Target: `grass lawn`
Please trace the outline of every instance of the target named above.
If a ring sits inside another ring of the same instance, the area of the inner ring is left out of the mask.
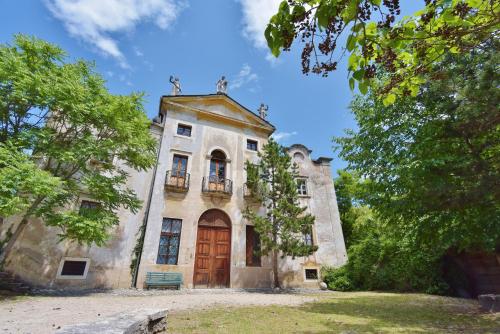
[[[479,312],[477,301],[415,294],[367,293],[333,293],[318,295],[318,301],[295,307],[277,306],[229,308],[214,308],[195,311],[171,312],[168,317],[168,333],[333,333],[342,333],[346,334],[357,333],[500,333],[500,314],[490,314]]]

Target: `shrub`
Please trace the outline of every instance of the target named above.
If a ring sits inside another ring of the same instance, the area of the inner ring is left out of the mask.
[[[329,290],[344,291],[352,291],[354,288],[345,266],[339,268],[329,267],[322,267],[321,273],[323,280],[327,285]]]

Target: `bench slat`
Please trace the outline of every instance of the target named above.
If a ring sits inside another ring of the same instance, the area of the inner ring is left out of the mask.
[[[166,272],[147,272],[146,279],[145,283],[146,287],[153,286],[173,286],[171,285],[177,286],[180,290],[180,286],[183,281],[182,277],[182,273]]]

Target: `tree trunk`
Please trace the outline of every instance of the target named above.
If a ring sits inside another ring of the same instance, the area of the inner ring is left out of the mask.
[[[11,253],[14,246],[19,237],[27,225],[28,221],[27,217],[25,216],[17,226],[15,231],[0,254],[0,267],[4,267],[3,266]]]
[[[28,223],[28,219],[41,202],[44,200],[44,196],[39,197],[33,202],[24,215],[21,221],[17,226],[15,231],[0,254],[0,268],[4,266],[5,262],[9,257],[16,242]]]
[[[278,252],[279,251],[275,250],[273,252],[273,272],[274,284],[274,288],[281,288],[279,280],[278,271]]]

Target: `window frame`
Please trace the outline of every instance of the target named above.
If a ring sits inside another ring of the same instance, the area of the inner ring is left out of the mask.
[[[314,238],[312,229],[312,225],[308,233],[303,233],[304,244],[308,246],[314,246]],[[309,242],[310,240],[310,244]]]
[[[305,281],[318,281],[320,279],[319,272],[318,268],[304,268],[304,277]],[[308,278],[307,275],[307,271],[310,271],[308,270],[315,271],[316,271],[316,278]]]
[[[80,201],[79,210],[79,214],[83,213],[82,212],[82,210],[86,210],[91,209],[89,210],[97,209],[101,207],[101,203],[100,203],[97,201],[89,199],[84,199]],[[91,205],[88,205],[89,204]]]
[[[190,125],[182,123],[178,123],[177,125],[176,134],[177,135],[179,136],[191,138],[192,136],[192,131],[193,127]],[[184,134],[184,131],[186,131],[186,129],[189,129],[189,135]],[[180,128],[181,129],[183,129],[182,133],[179,133]]]
[[[249,150],[247,151],[258,152],[258,141],[253,139],[247,138],[246,149]],[[249,145],[255,145],[255,149],[250,148]]]
[[[189,157],[185,155],[174,153],[172,157],[171,176],[176,177],[183,177],[185,178],[187,174],[189,159]],[[180,169],[178,168],[183,166],[183,164],[179,162],[183,160],[185,160],[185,167],[184,169]],[[179,171],[183,171],[183,175],[179,175]],[[176,159],[177,157],[177,164],[175,164]],[[174,171],[176,172],[174,176]]]
[[[254,225],[246,225],[245,233],[246,231],[245,240],[246,243],[245,248],[246,252],[245,267],[262,267],[262,256],[255,255],[256,245],[257,244],[258,251],[261,246],[260,238],[259,234],[255,230]],[[251,244],[249,244],[249,231],[251,231],[252,237]],[[249,249],[250,247],[252,252],[251,257],[249,255]],[[256,239],[259,241],[255,244]]]
[[[162,221],[159,241],[157,254],[156,265],[178,265],[178,261],[180,249],[180,245],[182,230],[182,219],[174,218],[164,217]],[[171,256],[169,252],[171,239],[175,236],[178,236],[178,240],[177,251],[174,264],[167,263],[169,258]],[[170,230],[172,231],[172,224],[175,222],[179,222],[180,224],[179,232],[164,232],[163,227],[164,222],[168,221],[170,219]],[[168,241],[166,245],[166,251],[165,255],[160,254],[161,248],[161,241],[162,237],[168,237]],[[165,263],[159,263],[160,256],[165,258]]]
[[[56,279],[76,279],[83,280],[87,278],[88,270],[89,272],[90,262],[90,258],[67,257],[66,257],[63,257],[60,261],[57,273],[56,275]],[[85,265],[84,273],[81,275],[62,275],[62,271],[64,266],[65,261],[73,261],[86,262],[86,267]]]
[[[297,179],[296,177],[297,191],[298,195],[301,197],[305,197],[309,196],[309,193],[307,183],[307,178],[302,177],[298,177]],[[303,193],[304,191],[305,189],[305,193]]]

